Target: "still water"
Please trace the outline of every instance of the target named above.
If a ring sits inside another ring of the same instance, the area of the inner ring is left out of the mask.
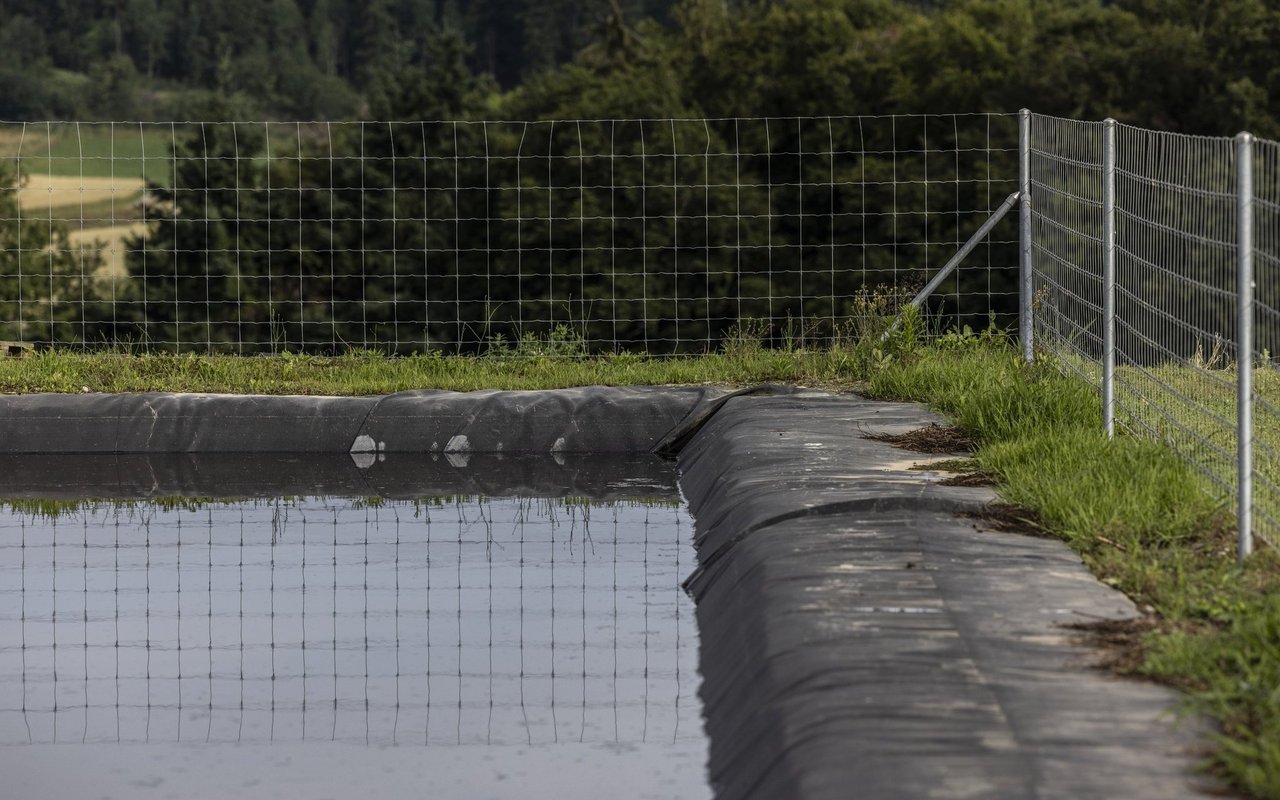
[[[691,521],[680,504],[666,500],[610,501],[501,497],[400,500],[316,497],[218,501],[23,503],[0,510],[0,764],[7,797],[587,797],[707,797],[694,609],[679,583],[693,567]]]

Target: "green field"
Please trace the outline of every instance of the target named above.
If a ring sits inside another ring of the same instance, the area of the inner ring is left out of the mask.
[[[20,166],[23,174],[50,175],[67,177],[145,179],[163,186],[171,184],[173,167],[170,156],[175,146],[199,127],[190,125],[165,123],[13,123],[0,123],[0,162],[8,166]],[[295,123],[209,123],[210,127],[234,127],[246,135],[250,132],[268,135],[272,154],[287,153],[298,147],[299,129]],[[261,163],[267,158],[262,152],[244,156]]]
[[[174,139],[182,134],[184,128],[166,123],[40,123],[6,123],[0,126],[0,158],[9,165],[18,166],[24,174],[41,174],[63,176],[141,178],[164,184],[171,180],[172,165],[169,157]]]

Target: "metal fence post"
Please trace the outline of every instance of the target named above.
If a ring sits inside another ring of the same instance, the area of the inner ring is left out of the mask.
[[[1116,121],[1110,118],[1104,121],[1102,187],[1103,224],[1102,231],[1103,327],[1103,361],[1102,392],[1104,429],[1109,438],[1115,435],[1115,274],[1116,218],[1115,173],[1116,165]]]
[[[1237,276],[1238,311],[1237,358],[1238,388],[1237,406],[1238,468],[1238,558],[1242,563],[1252,550],[1252,416],[1253,388],[1252,384],[1254,287],[1253,256],[1253,135],[1241,132],[1236,138],[1238,271]]]
[[[1019,250],[1020,296],[1019,331],[1024,359],[1029,363],[1033,360],[1033,289],[1031,224],[1032,216],[1031,197],[1030,156],[1031,111],[1023,108],[1019,113]]]

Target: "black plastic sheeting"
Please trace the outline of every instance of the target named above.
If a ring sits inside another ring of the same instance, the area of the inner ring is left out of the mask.
[[[1098,582],[1063,542],[980,529],[956,511],[976,511],[993,497],[989,489],[946,486],[909,466],[928,459],[867,438],[867,434],[901,433],[942,420],[915,405],[869,402],[852,396],[799,396],[731,399],[680,452],[681,486],[694,518],[699,567],[685,584],[697,602],[704,711],[709,742],[709,777],[719,800],[810,798],[828,799],[1117,797],[1156,798],[1201,796],[1188,773],[1194,730],[1174,731],[1166,713],[1176,698],[1160,687],[1115,679],[1084,667],[1094,655],[1060,625],[1137,617],[1132,601]]]
[[[413,390],[379,397],[248,396],[155,393],[129,394],[37,394],[0,397],[0,453],[18,454],[99,453],[432,453],[460,455],[482,453],[644,453],[697,427],[725,390],[682,387],[587,387],[548,391],[497,391],[466,393]]]
[[[11,498],[246,497],[323,494],[414,498],[438,495],[675,496],[669,457],[678,456],[681,489],[694,517],[699,566],[685,584],[697,602],[710,778],[720,800],[799,798],[1193,796],[1184,750],[1195,737],[1170,737],[1163,719],[1171,697],[1156,687],[1110,681],[1079,668],[1087,653],[1069,644],[1056,623],[1129,618],[1136,613],[1129,600],[1099,584],[1061,542],[979,531],[954,512],[975,509],[990,497],[985,490],[942,486],[906,469],[916,458],[865,438],[866,433],[903,432],[939,420],[921,408],[763,386],[739,392],[694,388],[590,388],[540,392],[407,392],[376,399],[191,395],[41,395],[0,397],[0,496]]]
[[[119,499],[200,498],[241,499],[301,496],[379,497],[391,499],[416,499],[441,496],[480,496],[587,497],[601,501],[642,498],[679,499],[675,469],[671,461],[647,454],[506,455],[483,454],[469,455],[392,454],[365,459],[363,454],[214,454],[32,455],[0,455],[0,499]]]

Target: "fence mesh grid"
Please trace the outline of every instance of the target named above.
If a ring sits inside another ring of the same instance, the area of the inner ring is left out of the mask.
[[[759,320],[768,336],[831,339],[851,314],[853,294],[867,287],[917,288],[1014,188],[1015,117],[999,114],[856,117],[502,122],[220,123],[13,123],[0,125],[0,283],[0,339],[88,346],[125,343],[170,351],[274,352],[284,350],[468,351],[564,329],[595,351],[640,351],[655,355],[710,350],[741,320]],[[1016,309],[1009,234],[989,242],[936,297],[934,308],[947,324],[986,321]]]
[[[1195,466],[1226,501],[1237,492],[1237,367],[1250,358],[1255,365],[1254,516],[1256,533],[1274,543],[1280,514],[1275,430],[1277,418],[1269,360],[1279,332],[1273,272],[1280,258],[1276,231],[1280,216],[1277,144],[1259,141],[1255,154],[1255,271],[1257,287],[1254,353],[1239,353],[1237,274],[1239,247],[1236,141],[1231,138],[1190,136],[1115,125],[1115,418],[1122,427],[1162,440]],[[1103,124],[1033,115],[1031,121],[1033,230],[1036,340],[1063,368],[1101,386],[1103,350]]]
[[[1018,184],[1016,115],[972,114],[779,118],[398,122],[0,123],[0,341],[90,348],[104,346],[183,352],[480,352],[560,336],[576,346],[544,352],[637,352],[662,355],[713,351],[736,326],[748,325],[769,343],[833,341],[860,312],[861,292],[908,293],[922,285]],[[1236,489],[1236,375],[1243,358],[1255,362],[1255,511],[1258,532],[1274,541],[1280,519],[1280,482],[1271,361],[1280,340],[1280,144],[1258,140],[1254,147],[1255,353],[1237,353],[1237,224],[1234,141],[1115,126],[1115,412],[1120,424],[1165,441],[1190,460],[1225,497]],[[1096,386],[1102,377],[1104,123],[1030,116],[1034,330],[1041,349]],[[1007,224],[977,250],[929,302],[940,327],[1012,323],[1017,306],[1016,246]]]
[[[484,498],[420,504],[388,500],[372,505],[325,499],[178,507],[90,505],[82,511],[53,517],[4,511],[0,525],[0,745],[66,742],[336,740],[378,744],[666,743],[702,738],[697,688],[697,634],[691,602],[679,585],[693,558],[688,513],[674,505],[641,505]]]
[[[1280,143],[1260,140],[1254,142],[1254,271],[1255,283],[1254,306],[1254,429],[1253,447],[1255,506],[1256,527],[1272,545],[1280,544],[1280,439],[1276,436],[1280,423],[1280,400],[1276,397],[1280,386],[1276,371],[1277,356],[1280,352],[1280,211]]]
[[[1035,265],[1034,338],[1041,347],[1068,356],[1061,363],[1094,384],[1100,379],[1094,363],[1100,356],[1102,345],[1100,322],[1102,318],[1102,124],[1036,116],[1030,144],[1033,261]]]

